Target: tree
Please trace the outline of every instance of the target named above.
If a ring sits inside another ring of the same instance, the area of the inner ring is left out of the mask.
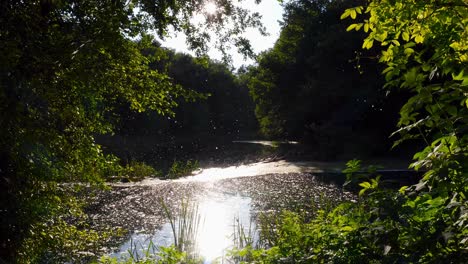
[[[357,14],[364,13],[365,18],[363,22],[350,25],[347,30],[363,30],[368,34],[363,44],[363,48],[370,49],[377,41],[384,49],[380,56],[380,62],[387,66],[383,72],[387,82],[386,87],[398,87],[410,90],[415,94],[401,110],[400,131],[404,137],[411,137],[411,132],[416,131],[416,135],[424,137],[428,143],[432,134],[437,138],[446,137],[455,137],[462,141],[466,140],[466,113],[468,105],[466,99],[466,88],[468,81],[466,73],[468,57],[467,52],[468,46],[466,26],[468,20],[467,5],[464,1],[430,1],[426,2],[414,1],[371,1],[367,7],[360,6],[346,10],[341,18],[351,17],[355,19]],[[434,131],[439,132],[434,135]]]
[[[386,67],[383,72],[386,79],[386,87],[410,90],[413,95],[400,110],[399,128],[397,132],[403,137],[395,143],[416,137],[422,137],[426,143],[426,148],[414,155],[415,162],[411,164],[412,168],[427,170],[418,185],[402,188],[399,193],[394,193],[386,197],[395,201],[393,210],[401,220],[395,221],[391,231],[395,236],[393,257],[399,255],[401,259],[429,262],[456,262],[466,260],[468,240],[468,215],[466,214],[468,189],[468,67],[468,34],[466,30],[468,23],[468,6],[466,1],[391,1],[369,1],[368,6],[359,6],[348,9],[342,14],[342,18],[350,17],[355,20],[359,16],[363,20],[349,26],[348,30],[363,30],[367,35],[362,45],[363,49],[369,49],[378,44],[383,48],[379,59]],[[385,201],[377,201],[375,205],[385,208]],[[382,219],[376,218],[375,224]]]
[[[243,28],[251,26],[260,27],[258,14],[252,14],[228,1],[220,2],[219,12],[215,15],[206,14],[204,27],[194,25],[189,17],[203,10],[204,1],[150,1],[146,0],[116,1],[73,1],[51,0],[21,1],[7,0],[0,3],[0,62],[0,123],[2,127],[0,138],[0,171],[2,194],[2,231],[1,252],[7,260],[15,260],[17,249],[22,244],[31,246],[22,250],[29,254],[21,256],[35,262],[53,241],[46,232],[57,226],[72,227],[59,216],[69,209],[74,200],[59,191],[58,182],[87,182],[98,183],[106,173],[115,166],[115,158],[104,155],[93,139],[96,134],[111,133],[116,119],[114,109],[125,102],[135,111],[154,110],[161,114],[171,114],[178,97],[192,99],[197,97],[196,93],[185,90],[179,85],[174,85],[164,71],[152,70],[149,65],[158,61],[157,56],[145,56],[140,51],[152,44],[145,35],[152,30],[162,37],[166,35],[170,26],[187,34],[191,47],[200,53],[207,49],[208,29],[220,29],[227,23],[239,24]],[[246,53],[250,52],[249,45],[239,36],[241,31],[220,30],[217,37],[230,38]],[[27,237],[36,237],[35,242],[23,243]]]
[[[397,119],[398,111],[406,94],[392,93],[388,97],[382,87],[384,83],[380,73],[380,67],[375,58],[378,52],[370,51],[361,56],[358,64],[356,60],[356,51],[360,49],[363,33],[350,34],[346,32],[347,24],[339,19],[342,11],[353,4],[348,1],[327,1],[303,0],[289,2],[285,6],[284,20],[280,37],[273,48],[258,57],[258,66],[250,69],[249,91],[256,103],[256,115],[259,121],[261,132],[268,137],[282,137],[299,139],[308,142],[319,153],[318,158],[335,158],[346,150],[352,150],[361,154],[386,153],[391,143],[388,138]],[[386,142],[383,144],[368,144],[372,142]],[[376,146],[371,149],[368,145]],[[366,143],[366,147],[359,147]]]
[[[150,66],[166,70],[173,83],[201,94],[204,98],[194,101],[187,101],[182,98],[176,99],[177,106],[174,110],[175,116],[169,118],[158,114],[154,111],[147,111],[143,113],[130,112],[126,107],[119,110],[120,119],[115,131],[116,137],[108,136],[100,137],[104,150],[110,150],[118,156],[143,161],[157,166],[164,170],[165,164],[170,165],[174,160],[183,160],[202,153],[206,154],[206,150],[221,139],[223,145],[228,140],[237,139],[249,132],[255,132],[256,121],[253,112],[253,104],[249,96],[247,88],[239,78],[231,72],[225,64],[205,58],[195,58],[187,54],[179,53],[160,47],[155,42],[152,51],[146,50],[145,53],[158,54],[161,59],[157,64]],[[144,136],[148,141],[145,148],[140,146],[132,148],[133,144],[123,146],[121,142],[122,137],[127,142],[132,142]]]
[[[276,263],[280,258],[299,263],[314,261],[331,263],[464,263],[468,257],[468,132],[468,91],[467,60],[468,38],[466,29],[468,25],[468,6],[465,1],[451,0],[369,0],[365,6],[358,6],[346,9],[340,17],[358,19],[357,23],[348,26],[348,30],[363,30],[366,34],[362,47],[367,50],[376,47],[380,50],[379,59],[386,67],[383,71],[386,79],[386,86],[391,92],[396,89],[409,90],[412,95],[400,110],[400,117],[396,134],[401,134],[403,140],[421,137],[426,143],[426,147],[414,155],[415,162],[410,165],[424,173],[417,185],[403,186],[398,190],[381,187],[386,184],[379,177],[373,178],[376,173],[375,168],[369,168],[370,175],[366,175],[357,160],[350,161],[345,172],[350,183],[358,183],[361,188],[358,201],[344,203],[330,211],[319,210],[316,218],[305,224],[298,221],[297,215],[286,214],[275,221],[277,232],[277,244],[267,250],[255,251],[250,255],[264,263]],[[285,232],[281,230],[295,230],[295,232]],[[250,256],[243,250],[242,256]],[[304,242],[297,247],[296,241]]]

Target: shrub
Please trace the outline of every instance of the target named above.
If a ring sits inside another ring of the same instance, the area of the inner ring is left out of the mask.
[[[189,160],[185,162],[175,160],[169,169],[168,173],[167,174],[167,178],[172,179],[174,179],[179,177],[191,175],[193,171],[198,169],[199,165],[198,161],[194,160],[196,161]]]
[[[299,214],[284,212],[278,219],[270,218],[261,222],[261,240],[269,242],[262,248],[250,248],[236,249],[231,253],[235,256],[252,256],[251,262],[259,261],[263,263],[308,263],[312,262],[347,263],[461,263],[468,258],[468,251],[467,247],[468,235],[467,223],[468,217],[466,210],[468,206],[462,192],[458,192],[454,189],[450,193],[438,187],[436,191],[423,181],[413,186],[404,186],[399,191],[379,188],[379,177],[363,180],[358,161],[348,162],[347,175],[352,183],[356,174],[361,180],[360,200],[356,203],[346,202],[329,211],[319,210],[317,216],[308,223]],[[443,168],[454,173],[453,168]],[[441,173],[434,170],[427,173]]]
[[[140,180],[146,177],[157,177],[161,175],[161,172],[143,162],[133,161],[132,161],[124,167],[120,173],[120,175],[128,177],[129,180],[135,181]]]

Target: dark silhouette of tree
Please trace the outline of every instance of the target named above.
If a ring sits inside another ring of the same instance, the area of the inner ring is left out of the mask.
[[[377,52],[357,53],[361,47],[363,35],[358,33],[353,34],[346,32],[347,24],[340,20],[340,15],[351,3],[344,1],[311,1],[305,0],[288,2],[285,7],[284,20],[280,37],[273,48],[260,55],[258,59],[258,66],[252,67],[248,70],[250,92],[256,104],[256,115],[260,125],[261,132],[266,136],[272,138],[283,138],[307,140],[320,153],[319,158],[332,158],[347,151],[369,153],[387,151],[392,143],[388,138],[392,131],[397,120],[399,109],[407,96],[396,92],[389,95],[382,88],[384,81],[380,74],[381,68],[378,64]],[[363,143],[379,142],[363,148],[359,149]]]

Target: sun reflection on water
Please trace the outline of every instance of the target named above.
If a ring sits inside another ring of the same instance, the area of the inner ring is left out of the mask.
[[[200,215],[201,221],[195,243],[197,248],[196,255],[204,259],[204,263],[211,263],[220,260],[233,245],[234,223],[237,221],[245,227],[254,227],[254,222],[251,222],[251,198],[235,194],[216,192],[211,192],[197,200],[198,206],[198,214]],[[128,257],[128,249],[133,250],[131,245],[136,246],[137,254],[144,255],[144,250],[150,243],[154,243],[156,250],[158,246],[168,246],[174,243],[171,227],[169,223],[165,223],[159,231],[152,235],[138,234],[133,234],[130,239],[119,248],[118,252],[111,255],[112,257],[124,258]],[[151,249],[150,253],[157,253]]]
[[[197,242],[200,256],[204,258],[206,263],[210,263],[217,258],[225,255],[226,251],[232,247],[233,243],[234,223],[237,218],[241,224],[248,225],[250,224],[250,216],[251,198],[237,195],[225,195],[219,195],[214,199],[206,199],[200,203],[200,213],[205,219],[204,223],[199,231]]]
[[[205,182],[213,182],[219,180],[241,177],[257,176],[261,175],[281,173],[291,173],[316,172],[322,172],[322,168],[326,166],[330,167],[330,164],[326,164],[318,162],[291,162],[284,160],[278,160],[280,161],[268,162],[259,162],[236,166],[232,166],[219,168],[213,167],[200,170],[194,175],[174,180],[174,182],[188,182],[192,181]],[[341,171],[341,169],[332,168],[329,170],[334,170]]]

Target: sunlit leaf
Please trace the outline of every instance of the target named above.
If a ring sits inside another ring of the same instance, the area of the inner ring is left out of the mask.
[[[402,34],[402,39],[405,41],[409,41],[410,37],[409,35],[405,30]]]
[[[416,43],[422,43],[424,40],[423,36],[421,35],[417,35],[414,39]]]
[[[350,31],[356,28],[357,24],[351,24],[351,25],[347,27],[346,31]]]
[[[370,188],[371,187],[371,183],[367,182],[363,182],[358,185],[364,188]]]

